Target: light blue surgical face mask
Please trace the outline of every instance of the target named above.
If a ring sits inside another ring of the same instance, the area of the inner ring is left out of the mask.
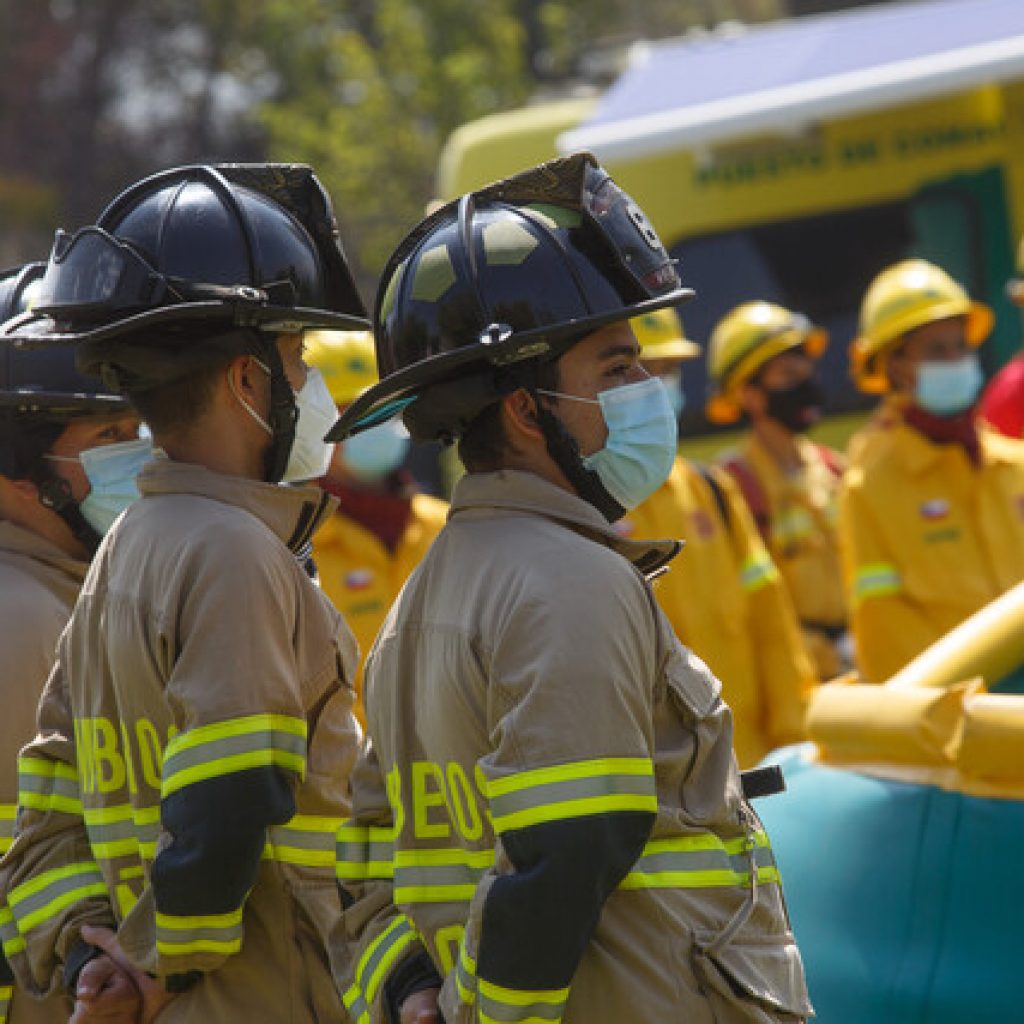
[[[659,375],[665,387],[667,395],[677,421],[678,421],[685,407],[685,394],[682,388],[682,374],[679,370]]]
[[[375,483],[381,481],[400,467],[406,456],[410,443],[410,436],[400,419],[396,418],[349,437],[342,444],[342,456],[347,470],[357,479],[365,483]]]
[[[678,439],[677,421],[664,384],[659,377],[651,377],[638,382],[598,392],[597,400],[547,391],[539,393],[600,405],[609,432],[604,447],[581,460],[584,466],[597,474],[608,493],[626,510],[635,508],[658,489],[669,476],[676,454]]]
[[[971,408],[974,404],[984,382],[984,377],[977,354],[970,353],[955,361],[925,361],[918,366],[915,392],[916,402],[923,409],[937,416],[952,416]]]
[[[152,438],[140,438],[131,441],[85,449],[76,457],[47,455],[47,458],[57,461],[79,461],[92,488],[79,505],[81,513],[90,526],[101,535],[105,535],[119,515],[140,496],[135,480],[144,465],[153,457]]]

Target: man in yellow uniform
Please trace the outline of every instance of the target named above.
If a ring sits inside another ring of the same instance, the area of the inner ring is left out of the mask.
[[[850,666],[846,608],[836,526],[839,488],[844,466],[842,455],[807,439],[804,433],[821,417],[823,397],[813,366],[827,345],[827,333],[804,317],[767,301],[745,303],[728,313],[713,330],[709,347],[708,368],[713,393],[707,404],[708,418],[719,424],[733,423],[745,416],[751,428],[737,449],[722,456],[721,463],[739,486],[792,599],[808,651],[822,680],[832,679]]]
[[[467,473],[456,484],[449,521],[399,596],[367,661],[367,713],[372,744],[353,776],[354,818],[339,831],[339,879],[349,902],[336,951],[340,989],[354,1021],[398,1021],[397,1003],[441,988],[440,1011],[451,1024],[600,1024],[735,1021],[796,1024],[809,1010],[800,958],[792,937],[767,838],[743,793],[731,742],[731,715],[713,675],[674,635],[646,580],[679,551],[677,541],[625,540],[610,525],[657,488],[673,465],[678,431],[665,387],[642,369],[629,318],[682,301],[689,294],[644,214],[585,153],[520,174],[443,206],[409,234],[384,269],[375,316],[380,383],[351,405],[331,437],[401,409],[414,440],[457,439]]]
[[[36,708],[53,665],[58,638],[69,618],[94,550],[117,514],[138,494],[133,479],[150,454],[150,442],[137,439],[138,420],[123,398],[76,372],[72,347],[22,351],[6,343],[0,347],[0,649],[3,661],[0,689],[0,855],[12,844],[18,801],[17,755],[36,733]],[[72,1005],[61,992],[39,1001],[14,988],[7,960],[0,954],[0,1024],[8,1017],[15,1024],[55,1024],[68,1021]],[[44,265],[35,263],[0,279],[0,320],[24,312],[24,298],[40,278]],[[0,940],[16,937],[5,901],[0,898]]]
[[[339,501],[338,508],[314,538],[313,553],[322,589],[340,611],[356,637],[362,656],[356,683],[357,699],[356,712],[362,722],[362,663],[390,607],[411,571],[421,560],[446,520],[448,503],[418,492],[414,478],[401,469],[409,444],[409,434],[397,417],[348,439],[336,447],[329,470],[319,484]],[[309,332],[306,339],[306,360],[320,371],[340,412],[377,381],[373,337],[369,332]]]
[[[76,1022],[107,1018],[108,982],[127,975],[144,1001],[138,1021],[159,1010],[161,1023],[208,1021],[311,1024],[340,1017],[341,1007],[328,962],[326,934],[342,911],[333,876],[335,831],[349,811],[348,779],[360,733],[350,710],[357,648],[348,628],[295,558],[330,511],[332,500],[316,486],[280,486],[321,477],[331,456],[323,437],[337,413],[320,377],[301,360],[303,327],[364,329],[363,310],[339,245],[329,199],[308,167],[259,164],[184,167],[162,172],[131,186],[108,206],[95,224],[57,237],[32,317],[8,322],[13,344],[72,345],[81,367],[125,394],[149,426],[159,453],[137,476],[141,496],[109,531],[93,559],[40,704],[40,733],[19,759],[19,820],[0,877],[17,936],[4,945],[20,983],[40,996],[63,988],[76,996]]]
[[[989,336],[994,318],[989,308],[971,298],[944,270],[923,260],[907,260],[882,271],[871,284],[861,306],[859,336],[853,341],[851,357],[855,378],[862,390],[890,395],[891,418],[869,427],[855,464],[847,471],[841,500],[840,529],[858,665],[865,679],[881,683],[939,637],[1024,577],[1024,444],[977,427],[973,413],[983,377],[975,349]]]
[[[814,669],[802,645],[792,603],[736,485],[725,473],[676,457],[667,481],[616,525],[626,537],[670,537],[685,540],[685,549],[653,587],[659,602],[680,639],[704,659],[723,684],[723,693],[734,713],[734,746],[741,768],[753,765],[771,750],[802,738],[804,708],[815,681]],[[680,364],[698,353],[698,346],[684,337],[679,320],[673,310],[662,310],[632,320],[644,369],[665,381],[669,395],[680,395]]]

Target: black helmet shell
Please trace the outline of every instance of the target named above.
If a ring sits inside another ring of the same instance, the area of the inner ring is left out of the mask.
[[[26,345],[78,343],[80,368],[104,375],[119,387],[151,387],[196,366],[210,338],[252,328],[274,335],[311,327],[352,329],[366,327],[365,311],[342,252],[330,200],[310,168],[300,165],[257,164],[182,167],[158,173],[135,184],[118,196],[92,225],[71,235],[58,231],[34,313],[7,323],[1,333],[18,335]]]
[[[536,359],[555,359],[577,341],[601,326],[691,298],[693,291],[681,285],[673,263],[642,211],[587,153],[540,166],[448,204],[423,221],[398,247],[383,272],[374,315],[380,383],[351,405],[329,436],[333,441],[402,410],[413,437],[454,436],[482,409],[508,388],[509,368]]]

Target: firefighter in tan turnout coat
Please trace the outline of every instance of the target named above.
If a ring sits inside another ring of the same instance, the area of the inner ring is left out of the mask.
[[[676,453],[676,423],[662,384],[644,373],[628,317],[688,298],[664,249],[640,209],[584,154],[532,170],[443,207],[416,228],[393,255],[383,276],[375,315],[381,383],[351,405],[331,436],[342,436],[400,410],[414,438],[457,438],[468,473],[455,487],[450,520],[400,595],[367,661],[365,696],[371,745],[354,774],[354,817],[339,830],[338,871],[346,912],[334,947],[339,983],[349,1013],[358,1022],[430,1019],[410,1013],[439,992],[446,1022],[793,1022],[811,1011],[768,837],[744,795],[732,748],[732,723],[717,678],[677,640],[651,593],[649,578],[677,555],[677,542],[624,540],[609,525],[662,484]]]
[[[360,733],[351,712],[356,651],[350,631],[306,573],[303,563],[309,539],[333,503],[319,488],[278,485],[322,476],[331,452],[322,439],[337,413],[322,381],[302,360],[301,331],[306,326],[357,328],[366,323],[337,241],[328,199],[308,168],[274,165],[177,168],[142,181],[117,198],[94,226],[57,240],[35,318],[10,330],[77,349],[80,365],[119,386],[150,425],[160,455],[138,477],[141,497],[109,531],[90,568],[40,707],[41,734],[21,757],[19,821],[0,875],[16,934],[4,945],[20,983],[40,995],[64,987],[77,998],[76,1020],[186,1021],[309,1022],[336,1020],[343,1011],[327,962],[326,936],[342,910],[333,873],[335,832],[348,811],[348,776]],[[109,1005],[126,977],[141,1005]]]

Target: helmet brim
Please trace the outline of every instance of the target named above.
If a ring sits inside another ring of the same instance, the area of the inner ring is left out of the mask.
[[[97,393],[79,393],[73,394],[22,389],[15,389],[10,391],[0,392],[0,409],[13,410],[20,414],[44,414],[53,418],[68,418],[89,415],[118,414],[130,408],[126,399],[117,395]]]
[[[670,341],[641,347],[640,358],[642,362],[669,360],[685,361],[693,359],[699,356],[702,348],[695,342],[681,338]]]
[[[628,320],[634,316],[691,300],[695,295],[694,289],[681,287],[670,292],[628,307],[593,316],[574,319],[558,325],[548,325],[521,332],[508,331],[470,345],[423,359],[386,377],[370,388],[347,408],[325,437],[326,442],[339,442],[390,418],[407,408],[432,386],[489,366],[498,369],[533,359],[555,360],[584,337],[609,324]]]
[[[135,314],[114,322],[90,328],[65,330],[53,318],[36,313],[27,313],[0,326],[0,336],[15,337],[24,347],[44,347],[50,344],[66,345],[100,341],[135,334],[142,334],[158,328],[206,322],[214,329],[226,325],[241,328],[247,327],[270,333],[283,334],[318,328],[344,330],[369,330],[370,324],[365,318],[316,308],[223,303],[216,300],[167,306]]]

